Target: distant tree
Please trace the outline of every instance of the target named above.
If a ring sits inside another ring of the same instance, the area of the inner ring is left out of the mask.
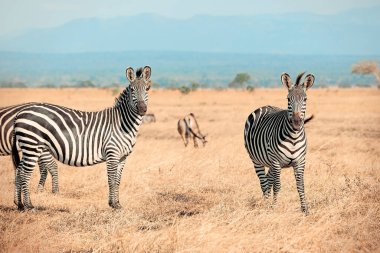
[[[246,83],[251,79],[250,75],[247,73],[238,73],[235,77],[233,81],[227,85],[231,88],[243,88]]]
[[[192,89],[187,86],[184,85],[178,88],[179,90],[182,94],[186,94],[190,93],[191,90]]]
[[[373,61],[362,61],[357,63],[352,66],[352,73],[356,74],[360,74],[365,75],[370,74],[374,75],[378,85],[378,88],[380,88],[380,70],[378,65],[377,62]]]
[[[247,91],[252,92],[254,91],[255,87],[251,85],[249,85],[246,87]]]
[[[0,83],[0,87],[9,88],[26,88],[27,86],[25,82],[21,81],[3,81]]]
[[[86,81],[81,81],[79,82],[77,87],[95,87],[95,84],[90,80],[84,80]]]
[[[193,91],[197,90],[200,86],[200,84],[196,82],[191,82],[190,87],[191,85],[191,90]]]

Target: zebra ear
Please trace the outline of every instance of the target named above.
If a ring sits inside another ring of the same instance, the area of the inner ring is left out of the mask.
[[[293,86],[292,81],[289,75],[290,74],[284,73],[281,76],[281,80],[283,85],[289,89]]]
[[[132,82],[135,80],[135,73],[132,67],[128,67],[126,70],[126,76],[129,81]]]
[[[145,81],[148,81],[150,79],[151,75],[151,70],[150,66],[145,66],[143,69],[143,77]]]
[[[315,78],[314,75],[310,74],[308,74],[305,78],[304,82],[303,87],[307,89],[306,90],[310,88],[312,86],[313,86]]]

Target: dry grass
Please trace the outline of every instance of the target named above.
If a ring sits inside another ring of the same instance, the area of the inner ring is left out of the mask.
[[[120,199],[124,209],[115,212],[107,206],[107,184],[105,164],[84,168],[77,168],[59,164],[60,195],[51,195],[51,180],[49,176],[45,192],[37,194],[38,168],[31,179],[32,201],[38,208],[38,212],[18,212],[13,204],[13,168],[9,157],[0,157],[0,252],[166,252],[267,252],[271,251],[294,252],[375,252],[380,250],[380,148],[380,91],[375,89],[332,89],[309,90],[308,113],[313,113],[316,117],[307,127],[309,143],[305,179],[306,194],[310,207],[311,214],[305,217],[301,212],[292,169],[284,169],[281,176],[282,188],[277,206],[273,209],[263,200],[258,180],[243,144],[243,129],[246,117],[255,108],[268,104],[286,107],[286,89],[257,89],[252,93],[240,91],[197,91],[185,96],[176,91],[151,91],[149,109],[158,118],[156,123],[143,125],[134,151],[127,160],[121,184]],[[0,106],[30,101],[45,101],[85,110],[96,110],[111,105],[113,101],[112,91],[101,89],[1,89],[0,94]],[[205,148],[184,147],[176,129],[177,119],[190,111],[196,114],[202,131],[209,134],[209,142]]]

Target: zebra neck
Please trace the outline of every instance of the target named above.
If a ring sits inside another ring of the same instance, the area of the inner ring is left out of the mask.
[[[114,107],[115,113],[115,119],[114,121],[117,127],[127,134],[137,134],[138,129],[141,124],[142,120],[142,116],[140,116],[137,112],[137,110],[130,105],[129,100],[124,100],[118,104]]]
[[[302,124],[301,128],[298,130],[294,129],[293,125],[291,123],[286,116],[284,119],[285,123],[284,125],[286,130],[285,132],[287,136],[288,136],[294,139],[298,138],[304,134],[304,125]]]

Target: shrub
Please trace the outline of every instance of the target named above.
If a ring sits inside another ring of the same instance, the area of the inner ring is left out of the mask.
[[[254,91],[255,87],[251,85],[249,85],[246,87],[247,91],[252,92]]]
[[[84,80],[86,81],[82,81],[78,82],[78,83],[76,87],[95,87],[95,84],[90,80]]]
[[[191,89],[187,86],[182,86],[177,89],[183,94],[187,94],[190,93]]]
[[[190,84],[191,88],[192,92],[193,91],[197,90],[200,86],[200,84],[196,82],[191,82],[191,86]]]

